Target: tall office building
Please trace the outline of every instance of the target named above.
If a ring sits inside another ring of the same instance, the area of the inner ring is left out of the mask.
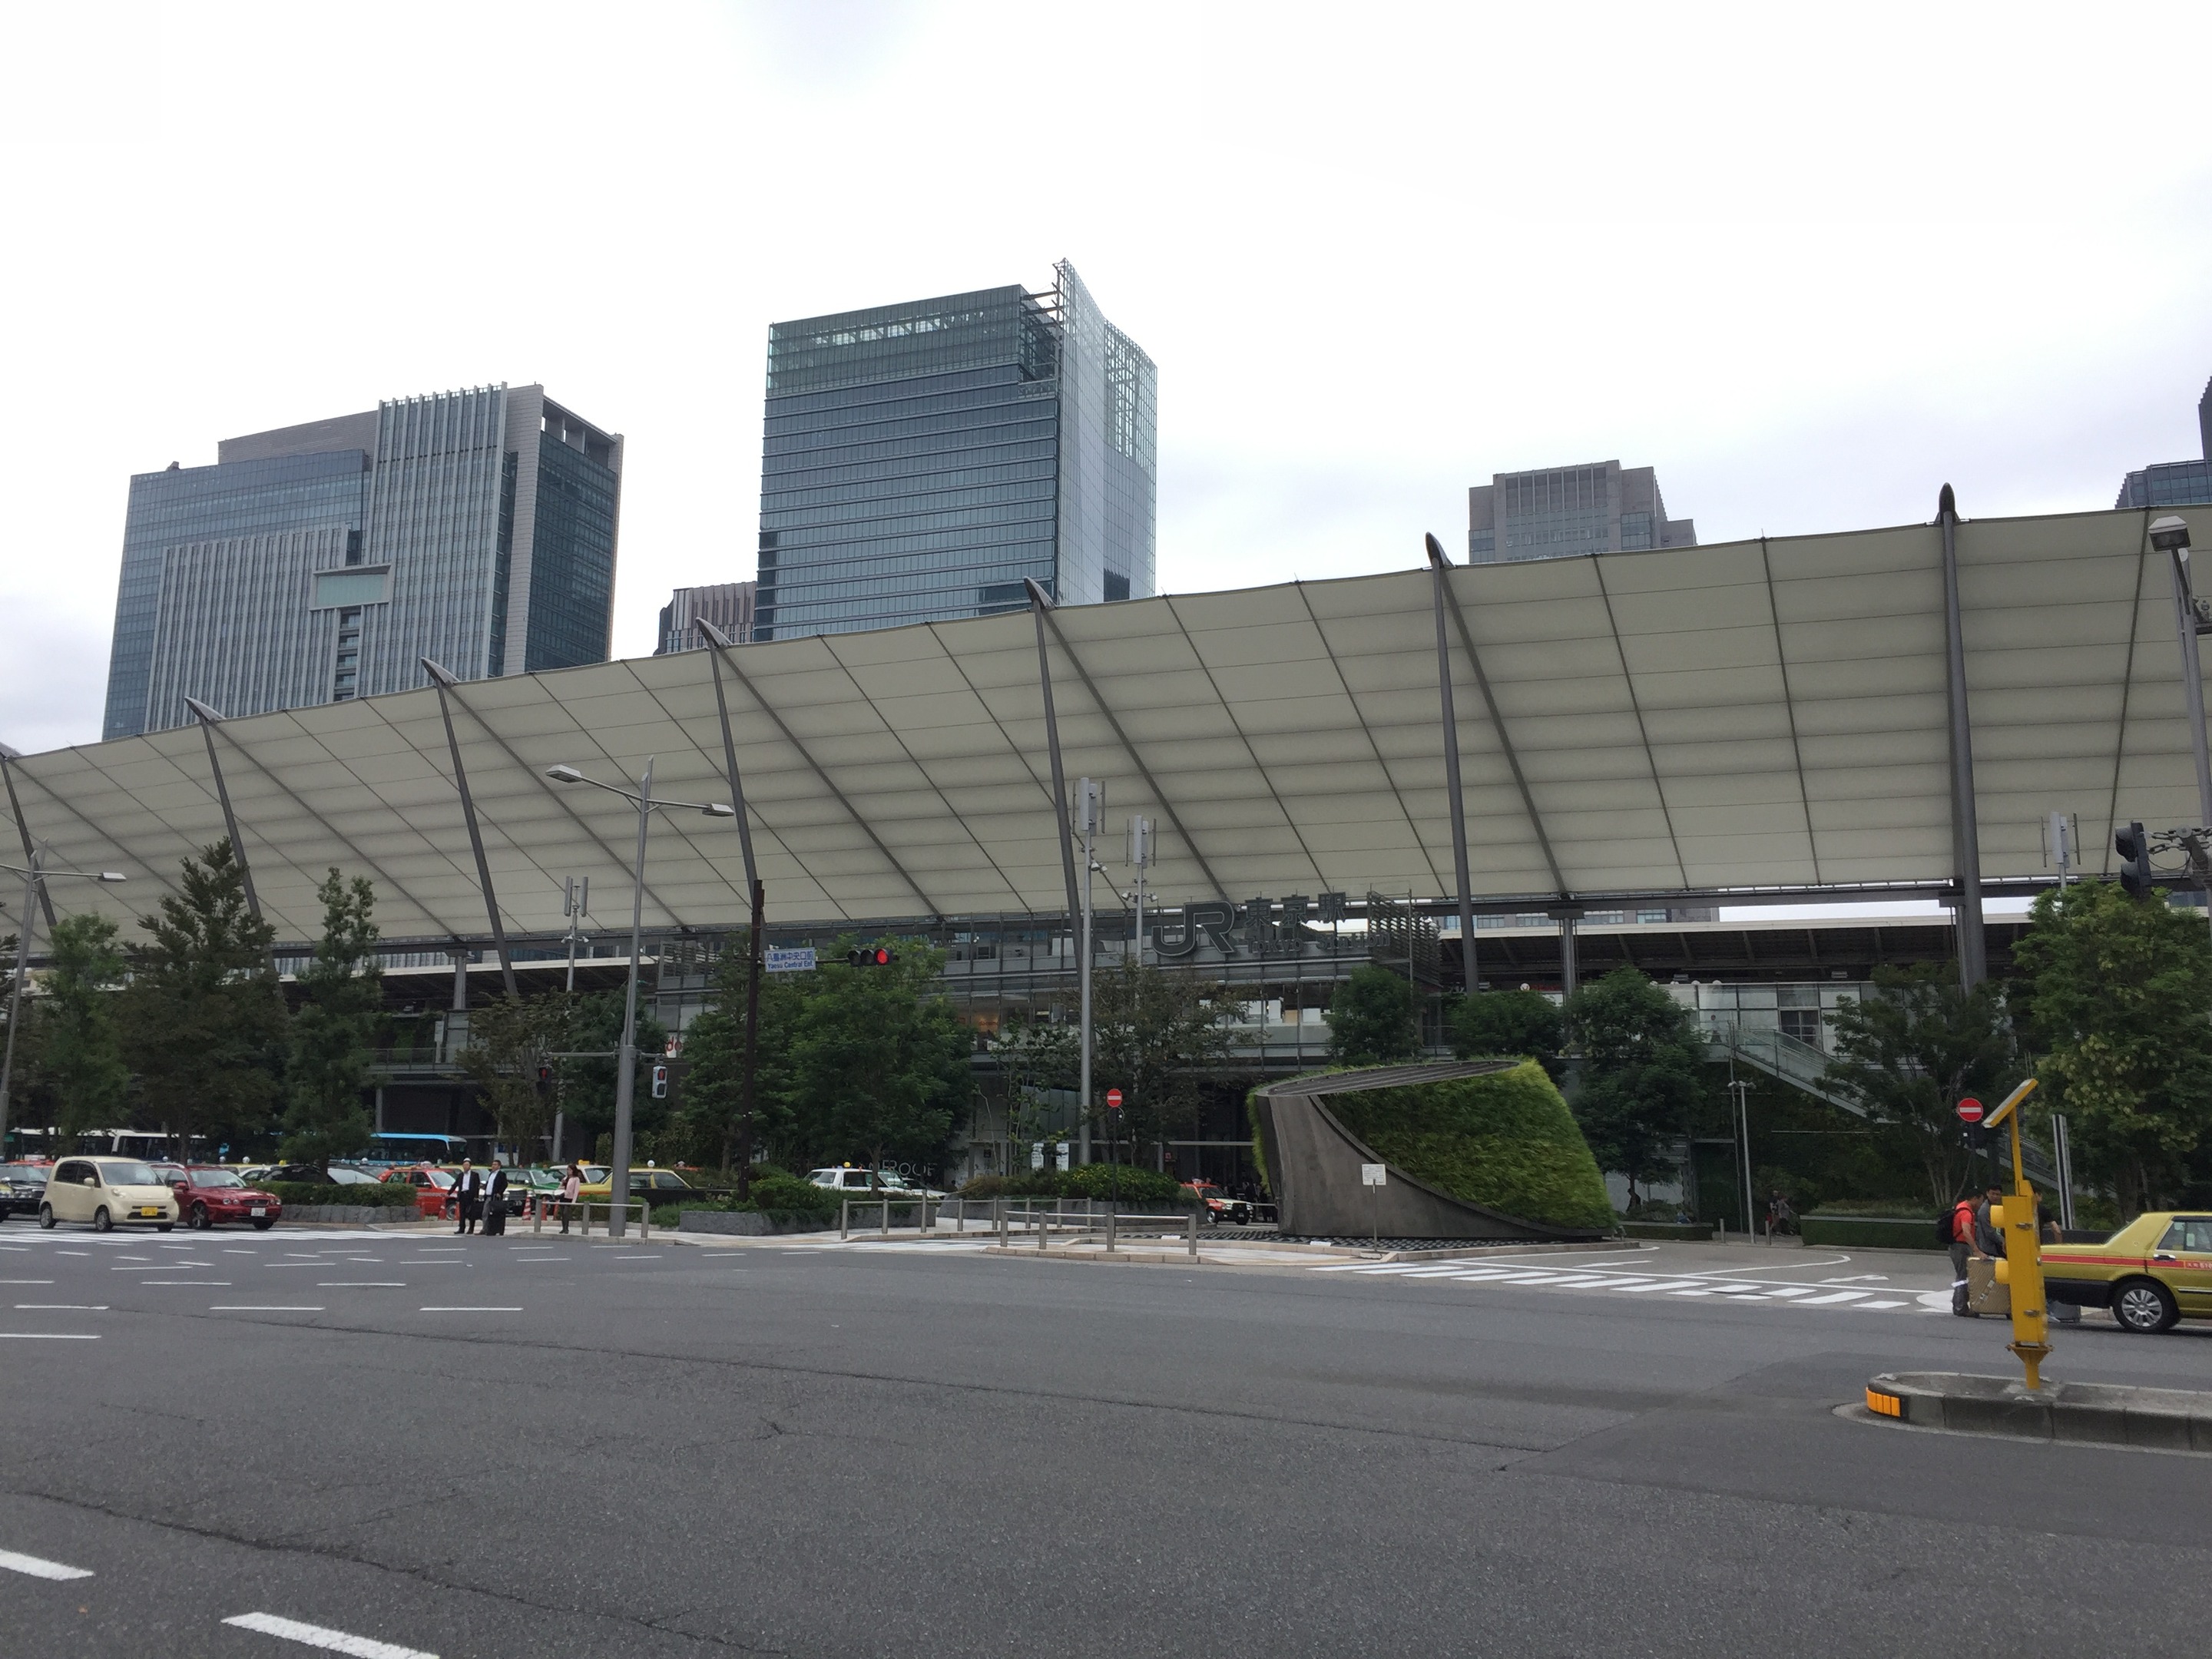
[[[1502,562],[1697,544],[1693,520],[1668,520],[1653,468],[1623,468],[1616,459],[1577,466],[1494,475],[1491,484],[1469,489],[1469,558],[1472,562]]]
[[[2212,503],[2212,381],[2197,405],[2203,459],[2154,465],[2126,474],[2114,506],[2123,509]]]
[[[1024,578],[1034,578],[1061,605],[1149,596],[1154,590],[1156,368],[1140,349],[1104,319],[1071,265],[1060,261],[1050,292],[1012,286],[774,325],[769,338],[755,640],[770,640],[987,614],[1026,605]]]
[[[188,696],[232,716],[343,700],[425,684],[425,656],[468,679],[606,660],[611,636],[623,440],[589,425],[531,386],[482,388],[387,402],[371,410],[221,441],[216,465],[137,475],[131,478],[103,737],[110,738],[186,724]]]
[[[676,588],[670,603],[660,609],[656,656],[703,647],[708,642],[692,624],[702,619],[733,641],[744,642],[752,639],[757,583],[750,581]]]

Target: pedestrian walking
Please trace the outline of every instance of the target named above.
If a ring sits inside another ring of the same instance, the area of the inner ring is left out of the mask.
[[[482,1176],[470,1158],[465,1158],[455,1188],[455,1200],[459,1221],[456,1234],[467,1234],[475,1231],[478,1218],[482,1191]]]
[[[508,1175],[504,1164],[492,1168],[486,1187],[483,1204],[482,1232],[486,1236],[503,1236],[507,1214],[507,1194],[508,1185]]]
[[[566,1235],[570,1230],[570,1221],[578,1200],[583,1180],[583,1172],[580,1162],[572,1160],[564,1176],[560,1187],[561,1204],[561,1232]]]
[[[1968,1260],[1975,1252],[1975,1200],[1963,1195],[1955,1201],[1948,1215],[1948,1249],[1954,1275],[1952,1291],[1952,1312],[1957,1316],[1977,1317],[1969,1306]]]
[[[2003,1239],[1992,1221],[1992,1210],[2002,1206],[2005,1197],[2003,1187],[1993,1182],[1986,1189],[1984,1196],[1974,1208],[1974,1241],[1978,1254],[1992,1261],[2002,1259],[2005,1254]]]

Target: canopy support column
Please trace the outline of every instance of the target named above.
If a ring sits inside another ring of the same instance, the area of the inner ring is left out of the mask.
[[[1440,544],[1431,534],[1425,538],[1431,566],[1434,616],[1446,776],[1453,846],[1464,989],[1470,996],[1480,990],[1480,980],[1471,899],[1471,881],[1450,660],[1445,617],[1445,571],[1449,567]]]
[[[520,997],[510,951],[504,930],[450,709],[448,687],[458,683],[457,678],[428,658],[420,659],[436,690],[453,771],[485,904],[489,928],[495,945],[506,992],[511,999]]]
[[[1025,578],[1034,622],[1054,798],[1054,811],[1071,928],[1076,928],[1080,908],[1068,812],[1068,799],[1057,726],[1045,628],[1045,614],[1051,603],[1036,581]]]
[[[1550,913],[1559,926],[1562,991],[1565,997],[1572,998],[1580,986],[1577,951],[1577,923],[1584,913],[1580,908],[1560,908]]]
[[[1955,533],[1958,520],[1953,488],[1947,483],[1941,490],[1937,523],[1940,529],[1945,605],[1952,822],[1957,891],[1955,904],[1959,967],[1962,988],[1970,992],[1988,976],[1971,728],[1966,677]]]
[[[16,752],[0,744],[0,780],[3,780],[12,814],[17,825],[27,866],[33,865],[37,860],[34,844],[21,805],[12,771],[8,763]],[[41,883],[38,890],[46,926],[50,931],[55,924],[56,917],[51,895]]]
[[[722,653],[732,647],[732,641],[703,617],[694,617],[694,623],[709,643],[719,720],[725,753],[726,776],[740,841],[748,895],[754,895],[757,910],[759,883],[747,810],[736,757],[733,736],[727,708],[723,673]]]
[[[188,696],[184,700],[201,726],[231,849],[240,872],[243,889],[250,913],[257,921],[263,918],[242,840],[214,740],[215,728],[222,723],[223,716],[203,702]]]

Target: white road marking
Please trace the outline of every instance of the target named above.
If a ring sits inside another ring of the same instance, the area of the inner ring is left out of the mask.
[[[55,1281],[50,1279],[0,1279],[0,1285],[52,1285]]]
[[[316,1288],[406,1288],[404,1281],[326,1281],[318,1283]]]
[[[209,1287],[229,1287],[232,1281],[170,1280],[141,1280],[141,1285],[199,1286]]]
[[[1806,1288],[1792,1287],[1784,1287],[1772,1290],[1765,1294],[1774,1298],[1789,1298],[1807,1297],[1813,1294],[1812,1291]]]
[[[438,1659],[438,1656],[374,1639],[259,1612],[227,1618],[224,1624],[361,1659]]]
[[[108,1304],[18,1304],[14,1305],[16,1310],[62,1310],[82,1311],[109,1311]]]
[[[94,1577],[91,1571],[27,1555],[0,1550],[0,1568],[32,1577],[54,1581],[70,1581]]]
[[[425,1306],[417,1310],[425,1313],[466,1313],[520,1312],[525,1310],[518,1306]]]
[[[215,1304],[210,1306],[210,1311],[264,1311],[283,1312],[319,1312],[326,1310],[324,1307],[317,1306],[283,1304]]]
[[[1867,1295],[1865,1291],[1849,1291],[1814,1297],[1795,1303],[1796,1306],[1807,1307],[1829,1305],[1863,1300]]]
[[[100,1340],[96,1334],[68,1334],[0,1332],[0,1340]]]
[[[1615,1288],[1629,1292],[1674,1291],[1692,1288],[1697,1281],[1676,1279],[1659,1279],[1640,1283],[1619,1285]]]
[[[58,1249],[53,1252],[58,1255],[82,1257],[88,1256],[91,1253],[88,1251]]]

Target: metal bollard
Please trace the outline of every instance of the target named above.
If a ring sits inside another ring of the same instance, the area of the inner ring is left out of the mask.
[[[1048,1211],[1042,1216],[1037,1231],[1038,1249],[1042,1252],[1047,1249],[1048,1243],[1051,1218],[1051,1212]]]
[[[845,1243],[849,1237],[851,1200],[848,1197],[842,1200],[841,1210],[840,1239]]]
[[[1109,1208],[1107,1218],[1106,1239],[1106,1250],[1109,1255],[1116,1251],[1116,1234],[1118,1217],[1115,1211]]]
[[[1198,1220],[1196,1212],[1194,1209],[1187,1218],[1188,1253],[1190,1259],[1195,1261],[1198,1257]]]
[[[888,1238],[890,1231],[890,1224],[889,1220],[890,1203],[888,1200],[884,1200],[881,1204],[879,1224],[879,1236]]]
[[[999,1247],[1003,1249],[1009,1246],[1008,1208],[1005,1198],[993,1199],[993,1224],[997,1236]]]
[[[650,1203],[641,1202],[637,1206],[640,1213],[641,1240],[650,1240]]]
[[[532,1231],[533,1234],[543,1234],[544,1203],[542,1198],[532,1200]]]

